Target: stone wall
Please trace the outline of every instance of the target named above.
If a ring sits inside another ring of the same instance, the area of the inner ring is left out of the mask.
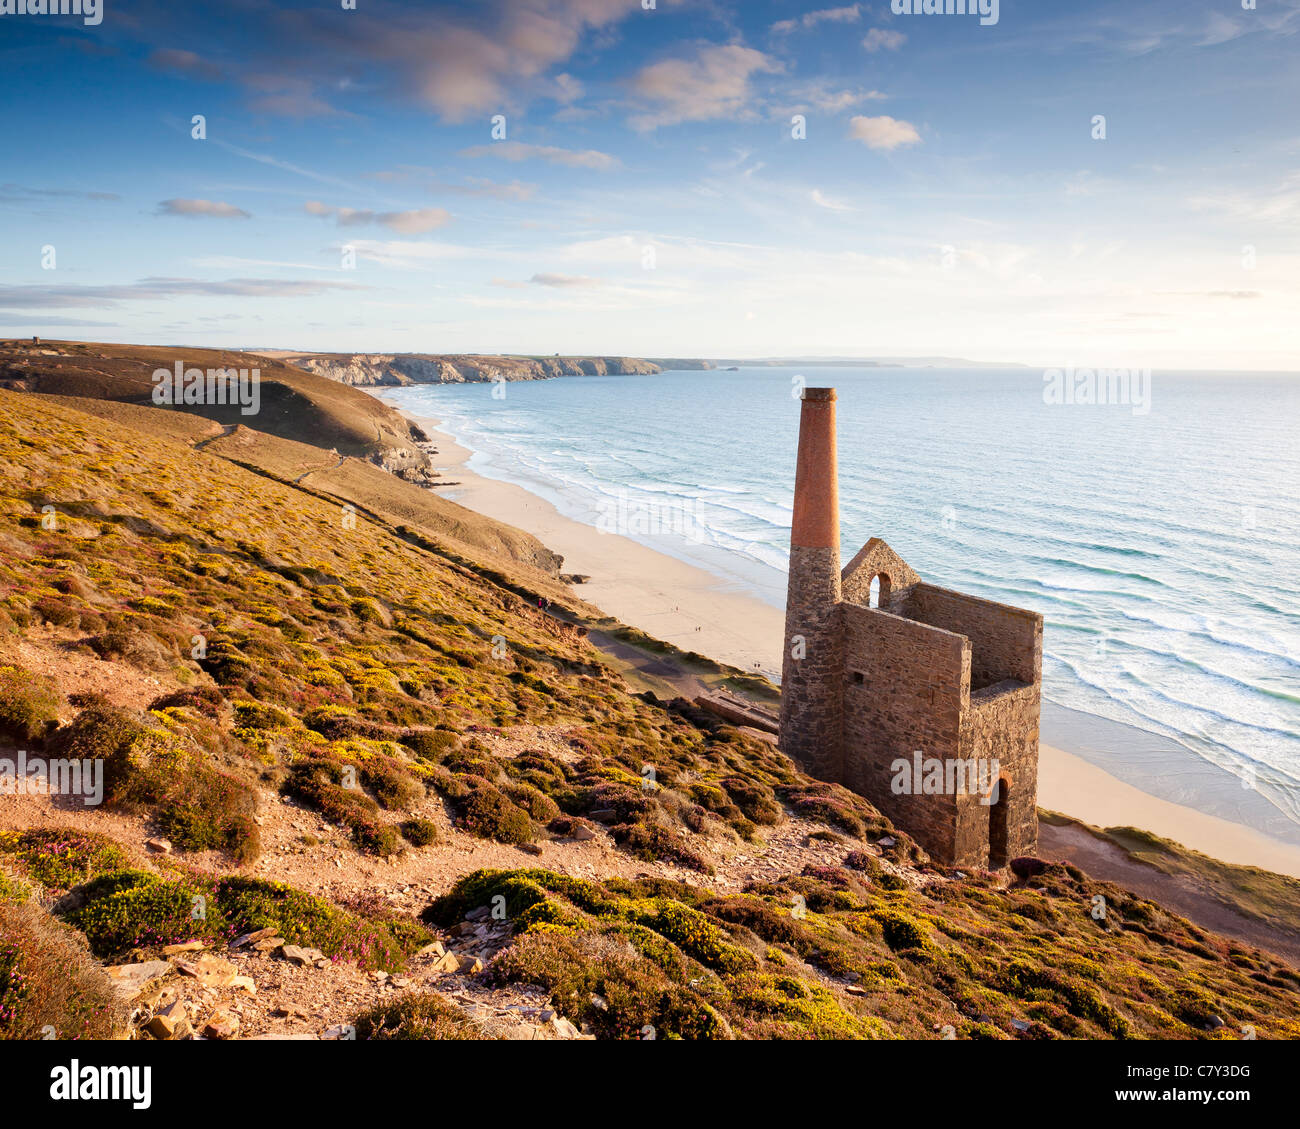
[[[836,783],[843,780],[842,731],[844,714],[839,675],[844,665],[839,597],[839,564],[837,548],[791,548],[783,656],[780,737],[780,748],[813,776]]]
[[[893,762],[899,758],[910,760],[918,749],[924,757],[946,760],[960,756],[961,723],[970,651],[965,639],[955,634],[855,604],[843,604],[842,611],[844,642],[843,665],[844,784],[865,797],[937,858],[949,858],[954,848],[955,797],[951,795],[897,795],[891,790]]]
[[[1040,686],[1036,683],[1028,685],[1007,681],[974,693],[963,719],[961,747],[963,757],[997,761],[1001,780],[998,803],[1005,805],[1006,842],[1004,857],[989,857],[988,865],[1001,866],[1011,857],[1034,854],[1037,846],[1037,771],[1039,746]],[[981,835],[987,847],[990,837],[989,818],[994,816],[994,808],[981,804],[985,820]]]
[[[976,689],[1010,678],[1029,684],[1037,682],[1041,675],[1042,615],[942,588],[922,582],[910,590],[906,614],[921,622],[966,636],[971,642],[971,688]]]
[[[843,600],[866,606],[870,606],[870,588],[873,577],[882,576],[879,608],[902,614],[910,589],[920,581],[920,577],[884,542],[878,538],[871,538],[843,570],[841,587]]]

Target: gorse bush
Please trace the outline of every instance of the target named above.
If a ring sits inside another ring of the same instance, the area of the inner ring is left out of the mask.
[[[0,665],[0,738],[25,744],[41,743],[57,727],[59,699],[52,681],[37,676],[17,667]]]
[[[407,955],[431,941],[433,936],[414,922],[394,920],[366,920],[286,884],[236,876],[214,879],[169,879],[139,870],[121,870],[100,876],[78,890],[77,904],[67,912],[67,920],[85,934],[93,951],[104,959],[116,959],[136,948],[150,948],[197,939],[223,943],[244,932],[270,928],[291,943],[318,948],[328,956],[367,968],[400,969]]]
[[[47,829],[33,829],[20,832],[0,832],[0,852],[14,859],[31,879],[51,889],[66,890],[105,873],[123,868],[127,865],[127,853],[108,837],[94,833]]]
[[[50,745],[60,757],[101,761],[104,767],[105,801],[111,806],[141,807],[154,812],[162,832],[183,850],[224,850],[239,862],[254,861],[260,850],[260,838],[255,821],[256,793],[249,783],[214,767],[200,750],[141,715],[105,704],[95,704],[82,711],[73,722],[56,733]]]

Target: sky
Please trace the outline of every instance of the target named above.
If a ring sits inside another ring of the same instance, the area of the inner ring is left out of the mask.
[[[313,0],[309,2],[102,0],[95,14],[9,13],[18,0],[0,0],[0,335],[320,351],[610,354],[648,357],[947,356],[1055,367],[1124,366],[1179,369],[1300,371],[1300,0],[1003,0],[990,15],[903,13],[901,0],[826,6],[782,0]]]

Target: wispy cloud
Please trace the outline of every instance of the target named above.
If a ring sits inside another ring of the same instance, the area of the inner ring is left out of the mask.
[[[870,28],[862,42],[863,47],[869,52],[874,53],[882,49],[895,51],[902,47],[906,40],[906,34],[894,30],[878,28]]]
[[[266,279],[248,278],[211,281],[177,278],[146,278],[135,283],[110,285],[92,285],[0,286],[0,307],[37,309],[111,307],[122,301],[151,300],[185,296],[273,298],[318,296],[332,290],[358,290],[367,288],[359,285],[312,280]]]
[[[388,183],[413,184],[417,187],[432,194],[451,194],[473,198],[482,198],[513,202],[526,202],[535,196],[538,185],[517,180],[506,183],[495,182],[487,178],[466,176],[461,184],[444,182],[433,170],[409,166],[405,166],[394,170],[386,170],[368,174],[368,178]]]
[[[811,200],[820,207],[837,212],[846,212],[855,210],[848,204],[828,197],[819,189],[813,189],[810,193]]]
[[[30,187],[12,183],[0,184],[0,203],[19,202],[29,202],[42,199],[57,199],[62,198],[98,201],[116,201],[121,199],[119,194],[71,189]]]
[[[229,219],[251,219],[250,213],[232,204],[201,199],[187,199],[175,198],[160,202],[155,213],[161,215],[192,217],[205,217]]]
[[[692,58],[669,59],[644,67],[631,81],[635,93],[655,106],[652,110],[633,116],[630,124],[638,130],[649,130],[665,125],[745,116],[752,100],[750,80],[756,74],[783,70],[781,62],[755,49],[738,45],[701,47]]]
[[[889,95],[877,90],[839,88],[823,80],[792,86],[786,92],[786,96],[794,100],[787,105],[783,105],[780,112],[784,114],[806,111],[812,109],[825,114],[834,114],[858,107],[865,102],[886,100]]]
[[[771,31],[778,34],[787,34],[799,29],[809,29],[823,23],[845,23],[858,21],[861,16],[862,5],[858,3],[846,6],[815,10],[804,14],[801,18],[782,20],[772,25]]]
[[[598,286],[602,284],[600,279],[588,276],[580,276],[555,273],[536,273],[529,280],[531,284],[554,288]]]
[[[473,159],[489,157],[515,162],[537,159],[553,164],[573,168],[582,168],[604,171],[615,169],[621,165],[617,158],[596,150],[575,150],[555,146],[531,144],[515,141],[502,141],[478,146],[474,146],[461,151],[461,157]]]
[[[451,217],[449,212],[441,208],[430,208],[393,212],[377,212],[369,210],[330,206],[318,201],[308,201],[303,208],[310,215],[334,218],[337,226],[346,227],[379,224],[399,234],[407,235],[422,234],[445,225]]]
[[[156,69],[185,77],[209,81],[219,81],[226,77],[226,73],[221,67],[191,51],[171,48],[164,48],[153,51],[147,62]]]

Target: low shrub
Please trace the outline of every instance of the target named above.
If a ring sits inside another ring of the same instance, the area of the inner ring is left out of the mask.
[[[52,681],[35,675],[15,666],[0,666],[0,737],[24,744],[40,744],[54,731],[58,723],[59,698]]]
[[[483,1037],[461,1009],[435,991],[405,996],[393,1002],[378,1005],[363,1013],[355,1019],[356,1037],[360,1040],[471,1040]]]
[[[51,1029],[55,1038],[64,1040],[109,1039],[120,1033],[126,1025],[126,1013],[108,977],[91,956],[84,941],[34,903],[8,904],[0,899],[0,1039],[47,1039]]]

